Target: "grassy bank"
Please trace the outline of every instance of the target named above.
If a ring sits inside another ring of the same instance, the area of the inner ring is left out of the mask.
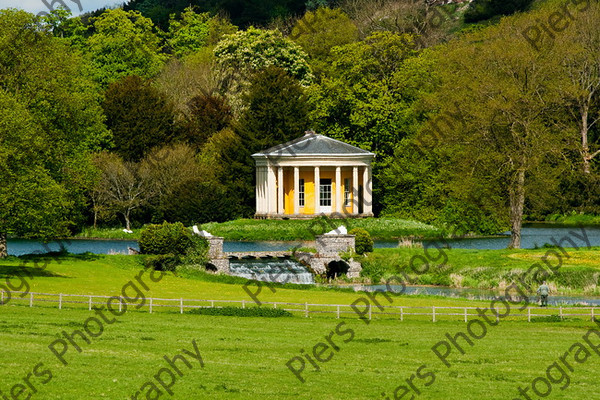
[[[325,233],[341,225],[345,225],[349,230],[353,228],[365,228],[374,239],[391,240],[403,237],[436,237],[442,235],[442,231],[434,226],[415,221],[393,218],[381,218],[347,219],[343,220],[318,218],[311,220],[265,220],[243,219],[221,223],[213,223],[203,224],[202,228],[215,235],[222,236],[229,240],[314,240],[315,235]]]
[[[310,220],[267,220],[241,219],[220,223],[208,223],[200,225],[200,229],[203,229],[217,236],[221,236],[228,240],[259,241],[279,241],[314,240],[315,235],[326,233],[342,224],[346,226],[349,230],[356,227],[367,229],[375,239],[391,240],[403,237],[440,237],[443,233],[439,228],[416,221],[392,218],[344,219],[346,220],[317,218]],[[138,240],[141,229],[134,229],[132,234],[124,233],[121,228],[104,228],[96,229],[89,227],[74,237],[81,238],[122,239]]]
[[[96,399],[130,399],[147,382],[153,382],[162,389],[153,377],[162,368],[170,367],[163,358],[183,354],[190,363],[189,368],[181,360],[177,362],[182,373],[171,387],[172,396],[160,396],[175,399],[199,398],[231,400],[263,399],[270,400],[293,399],[380,399],[382,391],[392,399],[395,388],[406,383],[421,365],[428,365],[420,372],[435,374],[435,381],[426,387],[424,379],[413,379],[423,398],[432,399],[496,400],[518,397],[518,386],[527,386],[579,340],[591,323],[582,322],[545,323],[505,322],[489,328],[485,337],[465,346],[465,355],[453,349],[447,359],[451,366],[447,368],[431,349],[449,333],[466,332],[466,324],[458,322],[425,322],[375,321],[368,325],[358,320],[318,318],[244,318],[179,314],[128,312],[111,325],[105,324],[103,333],[86,343],[78,336],[73,337],[81,348],[81,354],[70,346],[64,355],[67,365],[63,365],[47,347],[63,332],[84,331],[84,321],[95,313],[84,310],[65,310],[4,306],[0,310],[0,341],[10,345],[0,346],[0,361],[5,367],[0,377],[0,391],[7,394],[29,374],[37,392],[31,399],[65,400]],[[591,349],[588,362],[574,363],[572,353],[568,359],[575,368],[568,372],[570,383],[563,391],[555,384],[552,399],[587,399],[596,386],[600,368],[596,354]],[[320,363],[318,372],[307,361],[302,384],[285,365],[290,359],[301,354],[300,348],[308,353],[343,321],[342,330],[352,330],[354,336],[331,334],[337,347],[329,361]],[[30,373],[39,362],[53,374],[51,380],[45,383],[47,376],[35,376]],[[204,365],[182,352],[182,348],[195,354],[192,340],[196,343]],[[24,398],[33,392],[24,385]],[[162,376],[166,384],[170,382],[166,371]],[[159,398],[142,395],[137,398]]]
[[[581,225],[587,226],[590,225],[600,225],[600,215],[583,214],[574,212],[567,214],[557,214],[547,217],[545,222],[576,226]]]
[[[554,267],[559,263],[554,249],[518,250],[492,250],[444,249],[440,252],[433,247],[427,251],[421,248],[397,248],[395,249],[377,249],[363,259],[363,276],[377,279],[407,271],[415,284],[492,289],[504,288],[524,274],[524,280],[534,290],[539,284],[534,275],[534,270],[527,274],[526,272],[534,265],[544,266],[543,260],[547,257],[548,262]],[[556,272],[546,278],[555,293],[600,295],[600,248],[580,249],[565,249],[567,255],[559,251],[562,258],[561,265]],[[539,272],[538,276],[543,279],[543,273]],[[425,273],[414,273],[415,270]],[[546,266],[545,271],[550,272]],[[409,267],[412,259],[412,267]],[[429,265],[424,264],[429,261]]]

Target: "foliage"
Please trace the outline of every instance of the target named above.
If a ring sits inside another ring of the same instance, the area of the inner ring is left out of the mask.
[[[37,18],[25,12],[12,9],[0,11],[0,109],[2,114],[0,130],[0,175],[3,183],[0,192],[0,236],[5,233],[27,237],[47,238],[68,233],[67,229],[82,223],[82,212],[85,206],[85,192],[93,183],[93,171],[88,155],[90,150],[97,149],[108,141],[109,134],[103,124],[102,112],[98,104],[99,93],[87,75],[84,61],[77,53],[69,50],[67,42],[37,28]]]
[[[188,312],[190,314],[207,315],[224,316],[247,317],[277,318],[278,317],[291,317],[294,315],[287,310],[262,307],[251,307],[247,308],[229,307],[207,308],[203,307],[194,309]]]
[[[465,22],[472,23],[477,22],[495,17],[495,16],[508,15],[512,14],[516,12],[523,11],[529,8],[533,0],[473,0],[470,4],[464,15]]]
[[[139,161],[155,146],[168,144],[174,137],[174,114],[172,105],[167,99],[165,95],[138,76],[129,76],[109,85],[102,105],[107,117],[107,126],[112,131],[115,145],[115,152],[128,161]]]
[[[104,87],[126,76],[135,75],[146,78],[155,76],[161,68],[165,58],[160,52],[160,41],[155,31],[151,20],[142,16],[139,12],[127,11],[118,8],[113,10],[107,10],[94,20],[93,28],[95,33],[88,39],[86,51],[90,59],[94,79]]]
[[[297,21],[292,30],[291,36],[304,50],[309,55],[312,68],[316,75],[323,75],[331,61],[330,53],[333,47],[345,45],[354,42],[358,40],[358,30],[350,18],[339,9],[319,8],[314,11],[309,11],[301,18]]]
[[[165,222],[159,225],[155,224],[145,226],[140,235],[139,245],[141,254],[167,255],[169,254],[178,256],[185,255],[193,244],[191,232],[181,223],[171,223]]]
[[[215,47],[214,52],[221,68],[231,73],[235,72],[247,76],[271,66],[275,66],[281,68],[304,85],[311,84],[313,77],[307,59],[307,55],[300,47],[277,31],[271,30],[264,30],[250,27],[246,30],[227,36]]]
[[[176,18],[174,13],[169,20],[168,43],[175,55],[179,57],[184,56],[199,50],[207,44],[209,33],[209,27],[208,22],[211,16],[207,13],[196,14],[192,7],[188,7],[181,13],[180,18]]]
[[[406,112],[410,105],[411,93],[405,99],[403,73],[406,60],[415,55],[414,46],[410,36],[381,32],[372,35],[364,41],[334,48],[332,52],[333,61],[330,76],[322,78],[321,83],[310,89],[311,118],[318,131],[333,137],[372,151],[379,156],[391,155],[394,145],[402,138],[403,132],[411,131],[411,114]],[[419,76],[422,72],[411,70]],[[408,82],[418,78],[413,77]]]
[[[266,149],[302,136],[308,126],[308,107],[307,100],[302,87],[282,69],[271,66],[252,76],[248,92],[243,98],[246,106],[240,118],[238,130],[243,141],[250,154]]]
[[[355,241],[355,248],[356,253],[361,255],[372,252],[374,243],[368,231],[362,228],[353,228],[348,233],[356,236]]]
[[[198,149],[200,149],[212,135],[230,126],[233,118],[232,107],[228,104],[226,99],[220,96],[202,93],[193,97],[187,104],[187,110],[183,124],[185,132],[183,136],[188,143]]]

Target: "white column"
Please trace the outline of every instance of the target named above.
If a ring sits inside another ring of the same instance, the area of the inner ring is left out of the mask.
[[[260,205],[261,198],[260,187],[261,189],[260,171],[261,167],[257,166],[256,169],[256,185],[255,189],[256,205],[256,214],[260,214],[261,212],[261,203]]]
[[[283,215],[284,213],[284,179],[283,168],[278,166],[277,171],[277,205],[278,214]]]
[[[342,210],[342,192],[341,171],[341,167],[337,166],[336,169],[335,187],[336,193],[336,203],[335,212],[341,214]]]
[[[363,214],[372,214],[372,186],[371,165],[365,167],[363,174]]]
[[[358,214],[358,200],[359,202],[358,193],[358,167],[354,165],[353,170],[353,184],[352,191],[353,195],[352,202],[352,213],[354,214]]]
[[[299,213],[299,167],[294,167],[294,186],[293,213],[296,215],[300,214]]]
[[[320,167],[316,166],[314,170],[314,183],[315,209],[314,214],[316,215],[320,214]]]
[[[273,215],[277,213],[277,198],[276,177],[275,168],[270,166],[269,166],[267,171],[268,177],[267,182],[268,214]]]

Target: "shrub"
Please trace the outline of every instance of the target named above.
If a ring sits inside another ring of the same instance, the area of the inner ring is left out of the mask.
[[[206,315],[221,316],[250,317],[290,317],[294,315],[288,311],[281,309],[279,309],[256,307],[245,308],[231,307],[214,308],[197,308],[188,312],[194,314]]]
[[[150,225],[144,228],[141,233],[139,243],[141,254],[147,254],[162,255],[166,254],[179,255],[184,255],[193,244],[191,232],[181,223],[165,223],[158,225]]]
[[[355,243],[355,250],[357,254],[364,254],[373,251],[373,245],[374,243],[369,233],[365,229],[359,228],[354,228],[348,233],[356,236]]]

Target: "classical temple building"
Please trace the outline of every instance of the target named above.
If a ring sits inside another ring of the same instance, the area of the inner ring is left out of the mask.
[[[308,218],[320,215],[337,216],[354,216],[361,217],[372,216],[372,180],[371,163],[375,155],[370,152],[337,140],[309,131],[302,137],[252,155],[256,163],[256,218]]]

